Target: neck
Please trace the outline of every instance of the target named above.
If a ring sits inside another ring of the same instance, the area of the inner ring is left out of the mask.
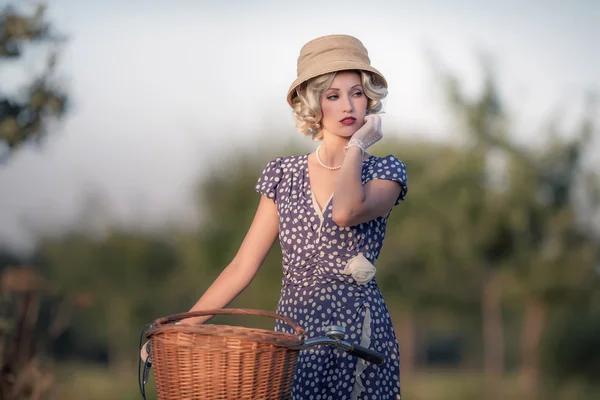
[[[344,148],[349,142],[350,138],[344,138],[334,135],[329,135],[325,134],[321,144],[321,147],[319,151],[319,155],[322,162],[330,166],[337,166],[341,165],[344,159],[345,153]]]

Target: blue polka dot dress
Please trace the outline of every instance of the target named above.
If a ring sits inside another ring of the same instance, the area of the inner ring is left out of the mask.
[[[378,366],[360,359],[342,350],[323,346],[310,348],[300,352],[292,393],[293,400],[388,400],[401,398],[400,383],[399,347],[388,310],[373,275],[348,272],[349,262],[360,258],[363,265],[373,268],[383,245],[388,215],[351,227],[339,227],[332,219],[330,199],[321,211],[311,192],[307,155],[276,158],[268,163],[256,185],[256,191],[274,200],[279,214],[279,236],[283,257],[283,272],[281,296],[276,311],[293,319],[307,331],[308,337],[318,337],[324,334],[323,328],[332,325],[345,326],[347,340],[386,354],[386,362]],[[394,180],[403,186],[395,205],[400,204],[407,192],[406,165],[391,155],[381,158],[372,155],[363,161],[362,176],[363,185],[374,179]],[[285,323],[277,322],[274,330],[295,333]]]

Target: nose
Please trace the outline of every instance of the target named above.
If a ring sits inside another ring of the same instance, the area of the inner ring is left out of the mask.
[[[353,105],[352,98],[350,97],[345,97],[346,100],[344,106],[344,112],[351,113],[353,110]]]

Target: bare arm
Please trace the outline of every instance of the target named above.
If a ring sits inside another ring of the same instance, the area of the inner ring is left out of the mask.
[[[349,147],[341,167],[334,190],[334,195],[332,201],[332,219],[338,226],[353,226],[387,214],[393,207],[401,191],[401,185],[393,181],[375,179],[363,186],[361,181],[362,169],[362,159],[360,147]]]
[[[257,273],[273,245],[278,235],[278,215],[275,203],[266,196],[262,196],[252,223],[235,257],[193,307],[190,311],[209,309],[224,308],[248,286]],[[186,319],[184,323],[202,323],[212,317],[198,317]]]
[[[253,221],[236,255],[232,261],[223,271],[200,299],[195,304],[190,311],[208,309],[223,308],[245,289],[255,276],[274,243],[278,233],[278,215],[275,203],[266,196],[262,196]],[[185,319],[185,323],[200,323],[204,322],[213,316],[199,317]],[[140,351],[141,360],[146,360],[148,355],[146,344]]]

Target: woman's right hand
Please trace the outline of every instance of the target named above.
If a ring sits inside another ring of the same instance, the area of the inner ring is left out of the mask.
[[[184,320],[186,324],[201,324],[206,321],[209,317],[195,317],[197,318],[192,318],[182,319],[175,324],[179,324],[184,322]],[[148,342],[145,342],[140,351],[140,357],[142,360],[142,362],[145,362],[148,357],[147,347],[150,341],[146,341]]]
[[[140,351],[140,357],[142,361],[142,362],[146,362],[146,361],[148,357],[147,346],[149,343],[149,341],[147,341],[142,347],[142,348]]]
[[[365,117],[363,126],[356,131],[353,136],[351,140],[358,141],[359,146],[364,152],[371,146],[383,138],[381,123],[381,118],[379,114],[370,114]]]

